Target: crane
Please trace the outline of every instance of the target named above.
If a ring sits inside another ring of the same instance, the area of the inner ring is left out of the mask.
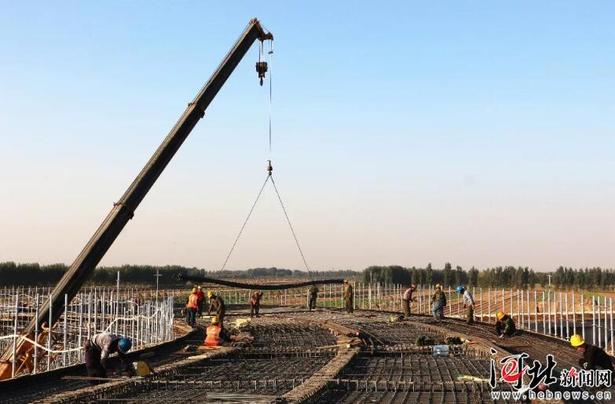
[[[41,307],[38,314],[24,330],[15,350],[11,349],[4,352],[0,358],[0,380],[8,379],[15,375],[31,371],[33,344],[41,341],[33,341],[35,329],[42,326],[50,319],[46,329],[51,330],[53,325],[61,316],[64,311],[64,295],[68,295],[68,301],[72,300],[89,277],[125,226],[133,217],[135,211],[150,189],[204,114],[207,108],[252,45],[257,40],[262,42],[273,39],[273,35],[265,30],[255,17],[250,22],[239,38],[206,83],[186,109],[169,133],[119,200],[113,204],[112,209],[52,291],[50,300]],[[259,60],[255,66],[261,86],[267,70],[267,63]],[[46,338],[44,332],[39,338]]]

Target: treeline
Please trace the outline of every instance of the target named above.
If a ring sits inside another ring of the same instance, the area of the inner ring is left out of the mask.
[[[307,278],[308,274],[304,271],[276,268],[254,268],[242,271],[207,271],[195,267],[171,266],[126,265],[114,267],[103,267],[97,268],[89,279],[87,283],[100,285],[107,284],[115,284],[118,270],[120,274],[120,282],[124,284],[155,285],[157,269],[160,275],[159,284],[163,287],[181,286],[185,283],[178,280],[178,274],[202,275],[216,278],[235,279],[264,278]],[[0,286],[27,285],[52,285],[58,282],[67,269],[66,265],[62,264],[42,265],[35,263],[29,263],[17,264],[13,262],[1,262],[0,267]],[[314,279],[356,277],[358,273],[350,271],[336,271],[316,272],[312,271],[311,275]]]
[[[360,273],[347,270],[333,271],[311,271],[312,279],[341,278],[370,282],[405,284],[413,283],[425,285],[439,283],[447,287],[462,285],[484,287],[503,287],[524,288],[538,285],[545,286],[549,284],[549,274],[552,286],[564,288],[602,288],[615,286],[615,272],[611,269],[593,268],[577,269],[560,267],[553,272],[535,272],[527,267],[498,267],[479,270],[473,267],[466,271],[460,266],[453,266],[449,262],[441,269],[434,269],[430,263],[425,268],[394,266],[370,266]],[[97,268],[87,283],[100,285],[115,284],[119,270],[121,284],[155,285],[156,281],[156,271],[160,274],[159,281],[160,287],[171,287],[185,285],[177,277],[181,273],[228,279],[303,279],[308,278],[307,272],[303,271],[272,267],[268,268],[255,268],[238,271],[207,271],[194,267],[190,268],[176,265],[167,266],[126,265]],[[13,262],[1,262],[0,267],[0,286],[27,285],[54,285],[68,268],[63,264],[41,265],[35,263],[17,264]]]
[[[450,263],[446,263],[443,269],[434,269],[430,263],[425,268],[394,266],[373,266],[366,268],[363,272],[363,282],[371,282],[405,284],[413,283],[426,285],[438,283],[448,287],[455,287],[459,285],[478,287],[502,287],[525,288],[539,285],[543,287],[549,285],[549,276],[551,276],[551,286],[566,288],[574,287],[587,288],[615,286],[615,271],[611,269],[593,268],[577,269],[560,267],[554,272],[535,272],[527,267],[515,267],[511,266],[490,268],[479,270],[473,267],[467,271],[460,266],[453,267]]]

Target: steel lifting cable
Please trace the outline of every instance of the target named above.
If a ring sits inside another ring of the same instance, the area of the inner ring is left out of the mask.
[[[220,269],[220,271],[224,270],[252,214],[259,200],[268,181],[270,180],[274,188],[276,195],[284,214],[286,220],[289,226],[292,235],[301,257],[310,278],[312,279],[311,271],[304,254],[295,231],[280,194],[272,174],[271,163],[268,168],[268,174],[259,191],[256,198],[251,207],[248,214],[243,223],[229,251],[223,264]]]
[[[231,248],[228,253],[224,262],[220,270],[220,271],[224,270],[235,248],[238,241],[241,236],[244,229],[253,212],[256,205],[261,196],[264,189],[271,176],[267,174],[267,177],[264,182],[260,189],[254,202],[237,235]]]
[[[275,191],[278,200],[282,208],[284,215],[292,234],[294,240],[303,262],[308,273],[309,278],[313,281],[312,273],[306,259],[291,221],[287,212],[283,201],[273,178],[272,171],[271,160],[269,160],[268,173],[266,178],[258,193],[256,198],[235,239],[227,255],[223,264],[220,269],[220,272],[224,270],[253,212],[255,207],[259,200],[267,183],[270,179]],[[272,79],[271,66],[273,55],[273,41],[271,41],[268,53],[269,57],[269,102],[268,125],[268,139],[269,153],[271,156],[272,150]],[[264,59],[264,45],[261,41],[259,48],[259,64],[262,56]]]
[[[268,129],[269,151],[270,156],[272,152],[272,69],[273,47],[273,41],[270,41],[270,49],[268,53],[269,57],[269,110]]]
[[[293,226],[287,213],[286,209],[279,192],[274,180],[271,176],[271,181],[283,211],[286,219],[289,226],[297,247],[299,251],[305,266],[308,272],[310,278],[311,280],[312,276],[310,269],[303,252],[295,232]]]

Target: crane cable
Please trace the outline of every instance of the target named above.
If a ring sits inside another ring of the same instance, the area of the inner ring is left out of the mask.
[[[273,170],[270,159],[268,161],[267,176],[260,189],[255,200],[252,205],[247,216],[244,221],[220,269],[221,272],[225,269],[232,254],[259,200],[268,181],[270,180],[274,188],[276,195],[284,214],[294,240],[310,279],[313,280],[312,274],[287,211],[272,174]],[[273,41],[270,41],[270,48],[268,52],[269,58],[269,101],[268,124],[268,138],[269,154],[272,155],[272,80],[271,65],[273,54]],[[264,45],[261,41],[259,48],[259,64],[264,52]]]
[[[273,51],[273,41],[270,41],[270,49],[268,53],[269,57],[269,105],[268,128],[269,153],[271,156],[272,150],[272,70],[271,65],[272,67]]]
[[[224,270],[227,264],[229,259],[235,248],[237,243],[243,232],[247,224],[248,220],[249,220],[260,197],[266,185],[269,180],[270,176],[268,175],[260,189],[254,202],[251,207],[251,208],[240,229],[229,251],[223,264],[220,269],[220,272]]]
[[[297,237],[292,224],[288,215],[286,209],[279,192],[274,180],[271,175],[271,181],[279,201],[290,229],[304,264],[311,279],[311,274],[310,269]]]
[[[255,200],[252,205],[247,216],[244,221],[229,251],[223,264],[220,269],[220,272],[224,270],[238,242],[241,237],[246,226],[261,196],[268,181],[270,180],[274,188],[276,195],[284,214],[294,240],[303,262],[308,273],[309,278],[313,280],[311,270],[308,264],[293,226],[287,211],[272,174],[273,169],[269,160],[268,172],[267,176],[260,189]]]

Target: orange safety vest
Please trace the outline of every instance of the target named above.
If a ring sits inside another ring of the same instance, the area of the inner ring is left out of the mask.
[[[186,305],[187,309],[188,308],[198,309],[198,295],[195,293],[194,293],[190,295],[188,299],[188,303]]]
[[[222,345],[222,338],[220,338],[220,334],[223,328],[219,325],[211,325],[207,327],[206,334],[206,338],[204,342],[204,346],[218,346]]]

